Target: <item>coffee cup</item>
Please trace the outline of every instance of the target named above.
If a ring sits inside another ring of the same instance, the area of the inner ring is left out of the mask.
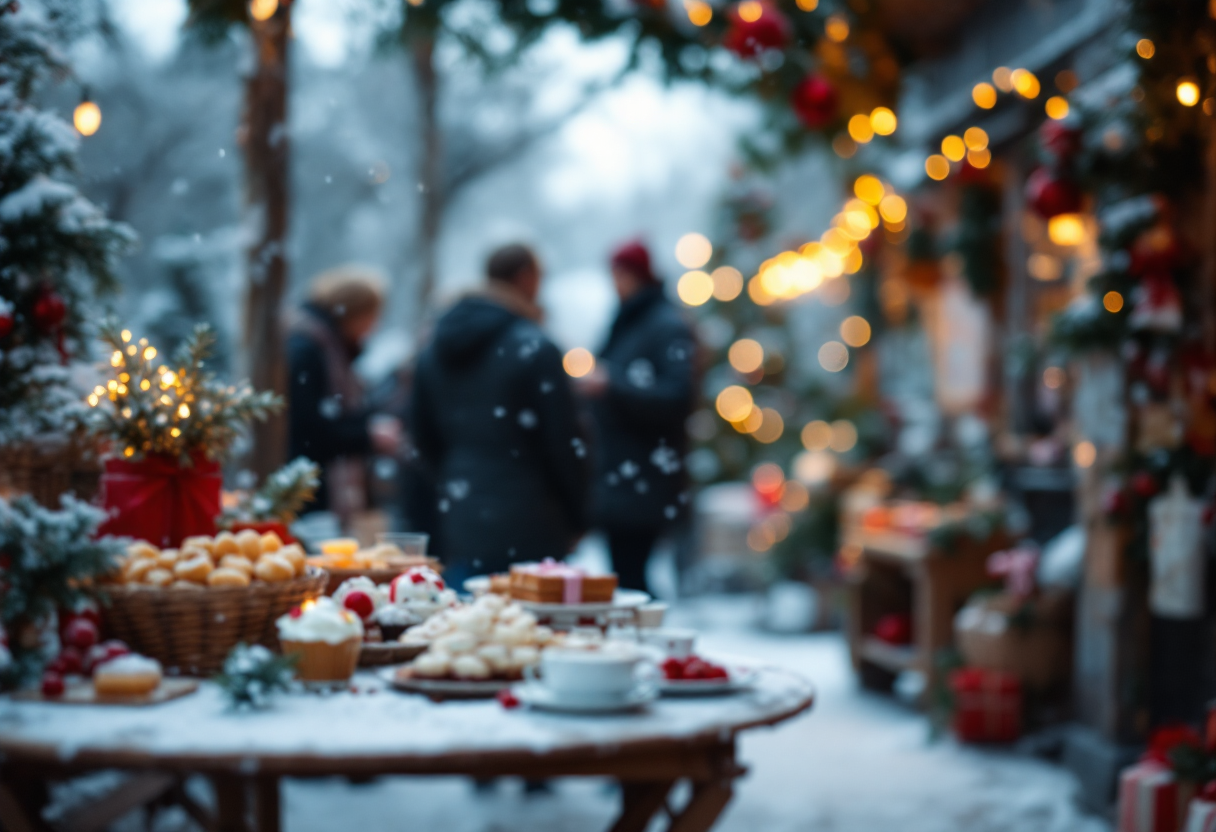
[[[667,657],[676,658],[685,658],[692,654],[696,638],[695,631],[683,629],[664,628],[641,631],[641,639],[643,643],[656,648],[664,653]]]
[[[668,604],[661,602],[651,602],[638,607],[635,611],[636,624],[639,629],[655,629],[661,627],[668,608]]]
[[[643,667],[653,669],[653,665],[647,664],[643,653],[630,644],[607,643],[601,649],[575,649],[556,647],[546,649],[542,653],[538,671],[537,666],[526,667],[524,673],[529,681],[542,684],[560,698],[572,700],[595,701],[615,701],[623,699],[636,690]]]

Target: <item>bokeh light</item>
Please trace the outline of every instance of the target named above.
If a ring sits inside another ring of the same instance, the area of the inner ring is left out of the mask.
[[[1073,449],[1073,460],[1078,467],[1084,469],[1091,467],[1096,460],[1097,453],[1096,448],[1093,443],[1087,440],[1083,440],[1075,445]]]
[[[1139,57],[1147,60],[1153,57],[1156,51],[1153,41],[1147,38],[1142,38],[1136,44],[1136,51]]]
[[[736,8],[737,13],[740,19],[748,23],[753,23],[759,20],[763,15],[763,5],[757,0],[744,0],[744,2],[740,2]]]
[[[897,223],[901,222],[906,218],[907,212],[907,204],[903,198],[895,194],[889,194],[883,198],[879,205],[879,211],[884,221],[891,223]]]
[[[836,460],[833,454],[825,450],[803,452],[794,457],[793,470],[795,476],[800,482],[810,486],[820,486],[830,481],[836,471]]]
[[[1015,69],[1011,75],[1011,81],[1014,89],[1018,94],[1027,99],[1033,99],[1037,97],[1041,90],[1041,85],[1037,77],[1031,71],[1024,69]]]
[[[712,257],[713,249],[712,244],[704,235],[697,233],[689,233],[682,236],[678,241],[675,248],[675,256],[680,265],[687,269],[699,269],[706,265]]]
[[[848,351],[844,344],[834,340],[826,342],[818,351],[818,362],[823,369],[831,373],[839,372],[846,367],[849,359]]]
[[[941,154],[954,163],[960,161],[965,157],[967,148],[963,139],[956,135],[948,135],[941,142]]]
[[[80,134],[87,137],[95,134],[100,127],[102,119],[100,107],[94,101],[83,101],[75,109],[73,115],[73,122],[76,129]]]
[[[943,156],[938,154],[933,154],[926,159],[925,166],[926,174],[932,179],[938,181],[944,180],[949,176],[950,170],[950,161]]]
[[[727,421],[732,422],[743,421],[751,413],[754,403],[751,393],[744,387],[737,385],[725,387],[716,398],[716,409],[720,416]]]
[[[1044,369],[1042,378],[1044,386],[1050,389],[1057,389],[1061,387],[1065,379],[1064,371],[1059,366],[1050,366]]]
[[[259,22],[263,22],[273,17],[277,10],[279,5],[279,0],[250,0],[249,5],[249,12],[252,19]]]
[[[1108,312],[1115,313],[1121,311],[1124,305],[1124,299],[1122,294],[1117,291],[1112,290],[1105,293],[1103,297],[1103,306]]]
[[[1192,107],[1196,105],[1200,99],[1200,88],[1196,82],[1188,79],[1184,79],[1177,84],[1176,93],[1178,101],[1185,106]]]
[[[890,109],[886,107],[878,107],[873,110],[870,115],[870,121],[873,132],[878,135],[883,136],[887,136],[893,134],[897,128],[898,120],[894,112]]]
[[[713,297],[718,300],[724,302],[732,301],[740,295],[743,289],[744,279],[738,269],[730,266],[721,266],[713,271],[711,275],[713,283]]]
[[[696,270],[685,273],[679,280],[677,284],[677,294],[684,303],[690,306],[701,306],[713,296],[714,288],[714,282],[712,277],[703,271]]]
[[[690,22],[695,26],[702,27],[711,22],[713,17],[713,10],[709,3],[698,0],[686,0],[685,5],[685,9]]]
[[[568,351],[563,358],[563,367],[568,375],[575,378],[581,378],[592,372],[595,366],[595,358],[589,350],[581,347],[577,347]]]
[[[761,408],[762,424],[751,434],[755,439],[764,444],[770,444],[779,440],[784,433],[784,422],[779,412],[771,408]]]
[[[992,76],[993,82],[997,89],[1006,93],[1012,92],[1014,88],[1012,77],[1013,73],[1008,67],[1000,66],[993,70]]]
[[[804,447],[809,451],[819,451],[826,450],[831,442],[832,432],[831,427],[826,421],[816,420],[806,424],[801,431],[801,440]]]
[[[759,494],[766,496],[772,496],[778,494],[782,489],[785,483],[785,476],[781,466],[771,462],[767,462],[756,466],[753,470],[751,478],[753,486]]]
[[[869,117],[863,114],[858,114],[851,117],[848,123],[847,129],[850,137],[855,141],[862,144],[867,143],[873,139],[874,133]]]
[[[885,190],[880,180],[874,176],[867,174],[857,178],[854,183],[854,192],[857,197],[872,206],[877,206],[885,195]]]
[[[1073,213],[1061,214],[1051,218],[1048,223],[1048,236],[1053,243],[1060,246],[1078,246],[1086,239],[1086,231],[1084,221],[1080,215]]]
[[[751,374],[762,367],[764,359],[764,349],[756,340],[744,338],[733,343],[728,351],[728,359],[732,368],[743,374]]]
[[[831,423],[831,436],[828,448],[838,453],[845,453],[853,449],[857,442],[857,430],[850,420],[841,419]]]
[[[796,0],[796,4],[801,11],[810,12],[816,10],[819,4],[819,0]]]
[[[968,150],[967,155],[967,160],[969,164],[978,169],[985,169],[991,162],[992,156],[991,151],[985,148],[981,150]]]
[[[987,148],[989,144],[989,137],[985,130],[977,126],[974,126],[967,129],[963,135],[963,140],[965,145],[968,150],[983,150]]]
[[[1068,116],[1070,109],[1067,99],[1061,96],[1051,96],[1045,103],[1045,111],[1049,118],[1056,120],[1061,120]]]
[[[992,109],[997,104],[997,92],[993,86],[985,82],[981,82],[974,86],[972,92],[972,97],[975,104],[982,109]]]
[[[860,316],[855,315],[847,318],[841,323],[840,330],[841,338],[849,347],[862,347],[870,341],[871,335],[871,327],[868,321]]]
[[[840,15],[832,15],[825,23],[825,33],[829,39],[835,42],[840,43],[846,40],[850,33],[850,28],[846,19]]]

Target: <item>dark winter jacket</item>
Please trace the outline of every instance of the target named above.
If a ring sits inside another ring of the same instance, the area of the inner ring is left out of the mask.
[[[359,457],[371,451],[368,427],[369,413],[351,387],[356,384],[351,366],[358,353],[357,349],[345,343],[332,320],[320,309],[306,304],[289,327],[287,350],[289,377],[289,459],[305,456],[322,466],[322,484],[309,510],[331,509],[328,471],[339,458]]]
[[[504,289],[462,300],[438,322],[433,342],[419,358],[412,412],[416,448],[435,473],[441,536],[447,551],[437,553],[457,574],[503,571],[514,561],[564,557],[583,530],[590,459],[578,426],[577,411],[559,351],[532,321],[519,314],[527,304]]]
[[[692,329],[679,311],[665,298],[661,285],[645,288],[623,303],[599,358],[610,379],[607,391],[593,406],[596,424],[593,504],[595,524],[605,530],[657,530],[683,514],[688,500],[686,476],[683,463],[687,445],[685,424],[694,404],[696,345]]]

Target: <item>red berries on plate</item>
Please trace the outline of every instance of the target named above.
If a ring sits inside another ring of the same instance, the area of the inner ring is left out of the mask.
[[[696,656],[689,656],[685,658],[669,658],[662,663],[661,668],[665,679],[669,681],[689,681],[726,680],[730,678],[729,673],[725,668]]]
[[[497,701],[506,709],[514,709],[519,707],[521,703],[517,696],[509,689],[502,689],[496,695]]]
[[[72,619],[63,629],[63,641],[67,645],[81,651],[86,651],[99,642],[99,630],[96,624],[87,617],[81,616]]]

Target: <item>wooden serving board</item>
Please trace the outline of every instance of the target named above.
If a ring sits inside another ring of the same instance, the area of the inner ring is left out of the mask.
[[[95,691],[91,682],[85,680],[68,682],[63,696],[57,697],[47,697],[37,690],[18,691],[12,694],[13,699],[23,701],[36,701],[56,704],[145,706],[159,704],[191,694],[199,688],[198,679],[182,678],[164,678],[156,690],[141,696],[98,696]]]

